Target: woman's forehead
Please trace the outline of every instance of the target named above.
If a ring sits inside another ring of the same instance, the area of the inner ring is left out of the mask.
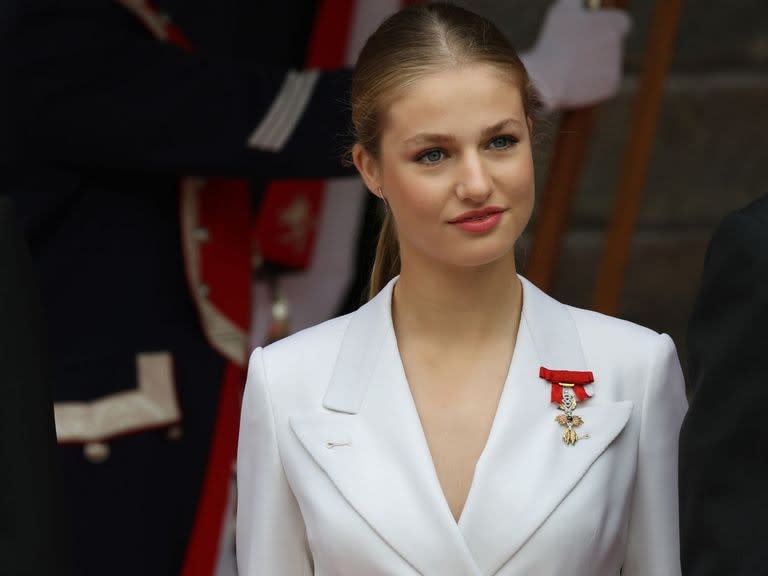
[[[514,80],[491,65],[474,65],[451,68],[427,74],[403,90],[387,107],[383,135],[389,134],[399,140],[411,138],[412,134],[428,132],[482,131],[498,123],[509,119],[522,125],[526,119],[521,90]]]

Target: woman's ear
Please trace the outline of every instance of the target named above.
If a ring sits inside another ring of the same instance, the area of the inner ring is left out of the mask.
[[[380,190],[381,188],[378,162],[361,144],[357,143],[353,146],[352,153],[352,160],[370,192],[381,198]]]

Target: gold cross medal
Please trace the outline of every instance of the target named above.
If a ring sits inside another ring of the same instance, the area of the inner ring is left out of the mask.
[[[595,381],[592,372],[585,371],[551,370],[541,366],[539,376],[551,384],[551,394],[550,401],[555,404],[562,413],[555,416],[555,421],[564,428],[562,436],[563,442],[569,446],[573,446],[581,439],[589,438],[589,434],[579,435],[576,429],[583,425],[584,421],[581,416],[574,414],[579,402],[589,399],[592,395],[591,388],[585,387]]]
[[[565,427],[562,437],[563,441],[566,445],[574,445],[579,439],[588,437],[588,435],[580,436],[575,429],[583,424],[583,420],[580,416],[573,414],[577,406],[578,402],[576,395],[571,388],[566,387],[562,393],[562,400],[558,407],[563,413],[556,416],[555,421],[560,425]]]

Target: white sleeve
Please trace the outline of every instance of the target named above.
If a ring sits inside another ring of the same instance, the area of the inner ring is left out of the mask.
[[[303,576],[312,574],[311,559],[307,544],[305,528],[299,507],[288,483],[279,454],[275,430],[275,418],[268,389],[262,349],[258,347],[251,356],[241,415],[237,464],[238,502],[236,536],[237,559],[239,576],[262,576],[266,575]]]
[[[645,387],[642,409],[637,468],[633,500],[631,505],[627,548],[622,576],[681,576],[679,541],[678,500],[678,440],[681,424],[687,408],[683,375],[673,342],[667,335],[660,335]]]

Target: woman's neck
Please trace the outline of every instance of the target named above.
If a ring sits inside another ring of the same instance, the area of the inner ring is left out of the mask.
[[[516,274],[514,255],[511,251],[509,256],[482,267],[462,268],[451,266],[409,266],[410,262],[404,261],[399,279],[393,294],[393,319],[398,337],[425,337],[435,343],[450,346],[451,342],[476,342],[499,337],[514,337],[517,331],[522,303],[522,287]]]

